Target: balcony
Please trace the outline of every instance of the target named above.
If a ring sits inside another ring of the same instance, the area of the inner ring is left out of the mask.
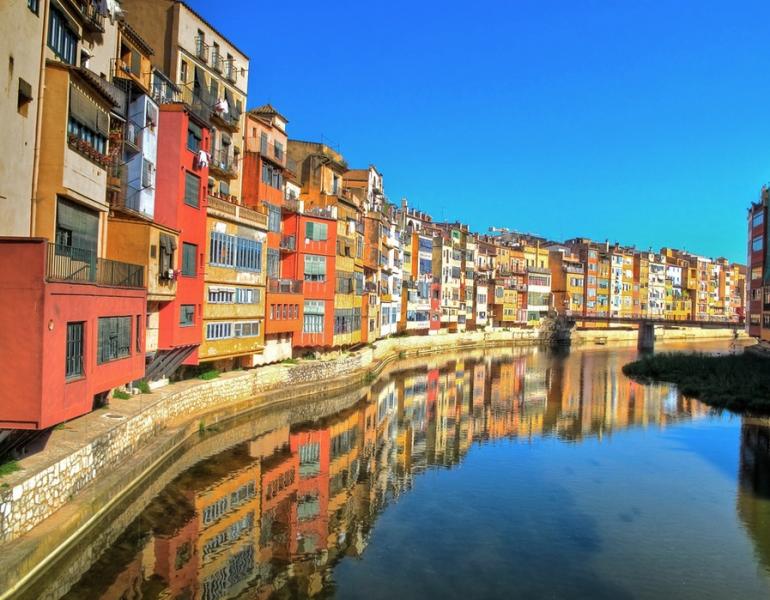
[[[209,58],[209,46],[205,43],[205,39],[199,36],[195,38],[195,56],[204,62],[208,62]]]
[[[105,27],[104,23],[105,19],[104,15],[100,13],[97,8],[96,3],[90,0],[86,0],[85,2],[77,2],[76,4],[83,19],[85,29],[92,33],[105,33]]]
[[[264,140],[260,141],[260,147],[259,152],[262,157],[267,159],[280,165],[285,167],[286,161],[286,152],[283,146]]]
[[[303,294],[303,281],[299,280],[269,278],[267,284],[267,292],[270,293],[295,294]]]
[[[280,250],[284,252],[296,252],[296,237],[293,235],[282,235],[279,246]]]
[[[142,136],[143,129],[135,123],[130,121],[125,124],[124,131],[124,140],[127,150],[134,153],[137,153],[141,151],[143,135]]]
[[[113,287],[144,288],[144,266],[126,263],[97,257],[94,251],[49,243],[46,276],[49,281],[58,281],[78,283],[86,283]]]
[[[563,267],[564,271],[568,273],[579,274],[583,274],[584,272],[583,268],[579,265],[569,264],[564,264]]]
[[[238,131],[240,127],[240,121],[241,113],[232,102],[228,102],[227,113],[217,109],[216,104],[214,109],[210,111],[211,118],[217,123],[233,131]]]
[[[233,218],[234,220],[247,221],[249,225],[255,225],[262,229],[267,229],[267,215],[239,204],[234,196],[215,195],[209,192],[208,199],[208,209],[222,213]]]
[[[235,66],[234,59],[224,60],[224,75],[227,80],[231,83],[235,84],[237,82],[238,74],[238,70]]]
[[[301,212],[301,206],[300,201],[297,197],[289,196],[285,197],[282,205],[282,209],[287,212],[292,212],[296,213]]]
[[[230,152],[229,147],[223,148],[212,150],[209,166],[209,170],[223,178],[231,179],[237,177],[238,167],[238,162],[237,155]]]

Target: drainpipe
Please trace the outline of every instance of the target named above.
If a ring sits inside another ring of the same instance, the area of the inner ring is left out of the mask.
[[[30,198],[31,210],[29,229],[30,237],[34,236],[36,224],[36,206],[37,184],[39,168],[39,157],[40,147],[41,125],[44,91],[45,59],[45,53],[48,25],[49,1],[42,2],[43,8],[43,34],[41,42],[39,79],[38,88],[38,102],[35,129],[35,137],[33,159],[33,169],[31,187],[31,196]]]

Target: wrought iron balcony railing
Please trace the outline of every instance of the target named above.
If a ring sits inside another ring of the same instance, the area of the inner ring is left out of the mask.
[[[97,257],[95,252],[91,250],[72,247],[49,242],[46,276],[49,281],[60,281],[80,283],[87,283],[115,287],[138,288],[144,287],[144,266],[136,265]]]

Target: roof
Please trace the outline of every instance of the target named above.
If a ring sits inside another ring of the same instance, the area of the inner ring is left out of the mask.
[[[125,19],[120,21],[122,30],[122,32],[128,36],[135,45],[136,45],[148,55],[154,55],[154,50],[139,34]]]
[[[289,123],[288,119],[274,108],[270,103],[268,103],[253,109],[249,110],[249,113],[256,115],[262,115],[277,116],[281,118],[284,122]]]
[[[46,66],[49,66],[66,70],[79,76],[81,80],[88,84],[93,91],[97,92],[99,96],[113,107],[120,105],[119,101],[111,93],[110,84],[91,71],[85,68],[67,64],[57,60],[46,59]]]
[[[175,3],[183,6],[210,28],[231,46],[235,50],[244,56],[248,60],[250,60],[248,56],[239,48],[226,36],[224,35],[206,19],[189,5],[188,3],[183,0],[173,0]]]

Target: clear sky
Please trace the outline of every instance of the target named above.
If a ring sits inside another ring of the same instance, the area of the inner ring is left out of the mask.
[[[405,195],[411,204],[441,219],[459,219],[481,233],[493,224],[557,239],[579,236],[656,248],[669,245],[745,263],[746,209],[770,176],[770,1],[720,3],[712,0],[638,0],[424,1],[419,0],[278,2],[187,0],[250,57],[249,108],[269,101],[289,119],[289,137],[326,142],[340,150],[353,168],[374,164],[384,173],[386,194],[396,203]]]

